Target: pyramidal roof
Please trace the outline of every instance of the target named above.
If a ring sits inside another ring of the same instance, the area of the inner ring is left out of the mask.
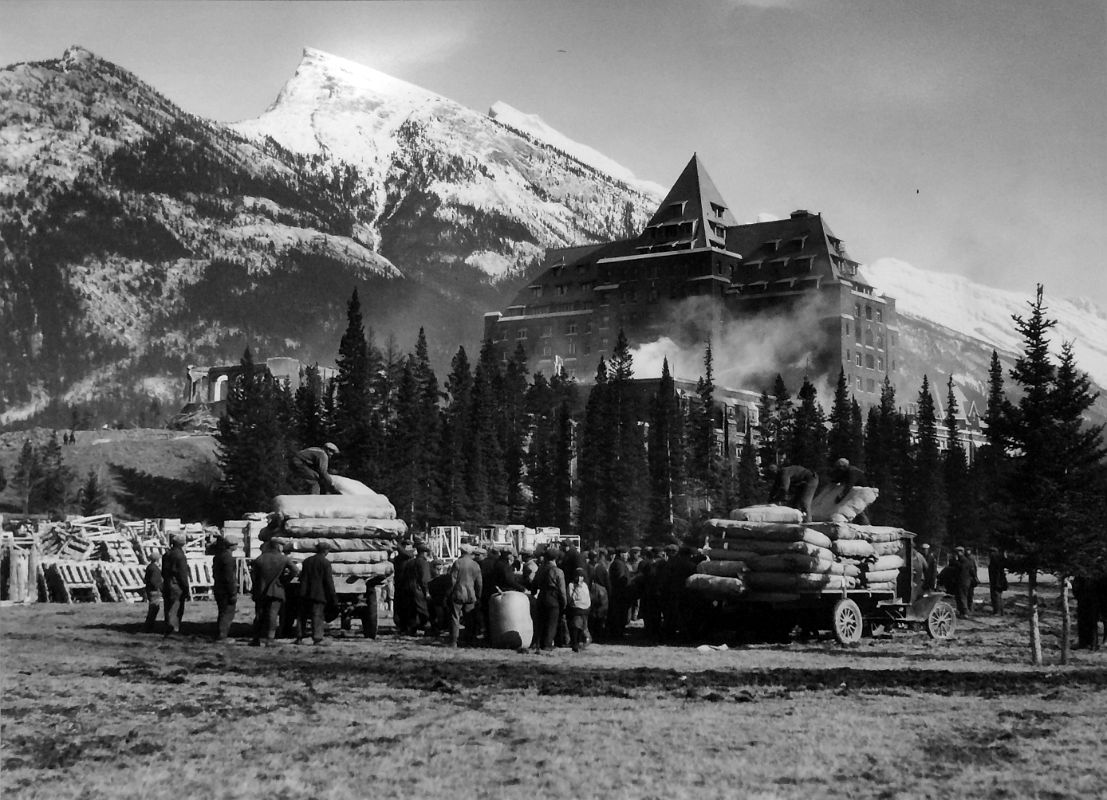
[[[647,250],[686,249],[712,246],[725,247],[726,229],[737,224],[736,220],[711,179],[698,155],[694,154],[648,223],[641,237],[639,249]]]

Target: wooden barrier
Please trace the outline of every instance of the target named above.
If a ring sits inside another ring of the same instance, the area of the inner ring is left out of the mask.
[[[145,600],[145,567],[135,564],[117,564],[105,563],[100,565],[100,575],[109,594],[115,601],[133,603]]]
[[[93,562],[65,560],[55,560],[44,563],[48,586],[52,581],[55,585],[55,593],[60,595],[64,603],[74,603],[78,601],[78,594],[87,595],[89,601],[99,603],[101,600],[100,595],[97,564]]]
[[[214,582],[210,558],[204,557],[200,559],[188,558],[188,564],[190,587],[190,599],[196,600],[201,599],[213,599],[213,590]]]

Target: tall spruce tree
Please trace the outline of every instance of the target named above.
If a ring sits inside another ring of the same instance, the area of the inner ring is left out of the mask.
[[[553,458],[552,483],[552,506],[555,525],[564,533],[572,533],[572,461],[574,448],[573,435],[572,408],[568,396],[562,393],[562,399],[556,415],[556,425],[553,440],[552,454]]]
[[[426,519],[415,519],[419,505],[420,483],[420,425],[421,421],[420,388],[415,372],[414,359],[406,359],[401,369],[394,404],[394,412],[386,434],[387,447],[385,451],[388,468],[386,475],[382,476],[382,486],[402,517],[415,529],[425,529]]]
[[[499,365],[498,351],[490,338],[483,343],[474,377],[473,392],[473,426],[470,433],[471,458],[467,490],[479,520],[486,522],[502,522],[506,517],[506,500],[507,488],[502,447],[502,381]]]
[[[240,363],[241,371],[233,380],[227,395],[225,415],[219,419],[216,437],[218,459],[223,472],[221,491],[223,510],[229,518],[239,517],[248,512],[270,510],[272,499],[286,489],[288,449],[286,438],[287,424],[282,420],[280,390],[269,370],[254,363],[251,351],[247,348]]]
[[[959,410],[952,375],[947,382],[946,412],[944,422],[948,445],[943,463],[943,478],[948,506],[947,525],[948,541],[954,545],[981,545],[977,532],[977,516],[974,512],[976,505],[967,458],[966,450],[957,421]]]
[[[761,504],[767,501],[768,493],[768,488],[762,478],[756,449],[753,443],[752,430],[748,430],[746,434],[742,447],[738,471],[738,492],[737,503],[739,507]]]
[[[318,365],[311,365],[304,368],[301,377],[301,382],[294,395],[294,401],[296,412],[296,422],[295,427],[298,444],[302,447],[319,446],[327,440],[327,432],[325,424],[323,405],[323,385]]]
[[[420,328],[416,344],[413,366],[414,375],[418,388],[416,431],[416,440],[418,451],[416,465],[416,485],[413,503],[415,510],[413,524],[425,529],[435,521],[439,512],[437,473],[439,463],[440,433],[440,402],[441,398],[438,380],[431,364],[424,329]]]
[[[817,399],[817,391],[806,375],[798,393],[799,404],[794,413],[793,418],[791,444],[789,456],[791,463],[802,465],[818,473],[824,471],[826,466],[827,433],[825,423],[825,413]]]
[[[887,376],[882,385],[879,405],[870,409],[867,428],[865,434],[866,472],[869,482],[878,489],[879,495],[872,507],[871,519],[876,524],[899,526],[905,526],[903,493],[908,467],[909,435],[909,423],[905,416],[899,413],[895,405],[895,390]]]
[[[611,417],[616,426],[615,447],[609,473],[610,478],[603,522],[607,544],[628,544],[639,537],[645,516],[648,473],[646,450],[639,423],[639,411],[633,390],[633,360],[625,333],[620,329],[612,355],[609,385]]]
[[[864,424],[861,407],[855,398],[851,400],[850,417],[851,436],[849,453],[845,456],[851,463],[863,469],[867,468],[865,454]],[[830,453],[829,455],[836,459],[842,457]]]
[[[922,541],[939,544],[945,540],[946,530],[947,503],[938,441],[936,409],[927,374],[924,375],[918,398],[916,420],[916,443],[913,449],[913,462],[910,467],[910,478],[905,495],[907,527],[921,537]]]
[[[854,432],[852,412],[852,399],[843,367],[837,379],[832,406],[829,418],[830,428],[827,439],[829,457],[834,460],[844,457],[855,463],[855,459],[851,457],[854,452]]]
[[[62,449],[55,429],[51,434],[40,456],[42,476],[32,497],[32,506],[56,514],[64,512],[67,504],[70,482],[72,478],[71,472],[64,463]]]
[[[980,509],[977,515],[977,529],[983,542],[1000,544],[1006,541],[1008,530],[1012,527],[1011,506],[1006,497],[1010,484],[1009,475],[1012,468],[1005,427],[1013,409],[1005,394],[1003,368],[997,352],[993,349],[988,374],[987,401],[983,420],[986,440],[977,453],[971,469],[975,505]]]
[[[374,386],[379,370],[379,357],[366,338],[358,293],[355,288],[347,306],[347,327],[341,339],[336,366],[333,423],[333,436],[341,451],[341,460],[348,475],[373,486],[377,481],[380,465],[376,460],[380,443],[380,421],[375,409]]]
[[[689,467],[688,471],[689,489],[697,494],[709,512],[719,490],[720,467],[715,438],[715,413],[713,371],[713,355],[710,340],[707,341],[703,360],[704,373],[697,381],[696,391],[697,401],[689,407]]]
[[[649,485],[650,489],[649,512],[647,531],[651,540],[657,542],[666,541],[674,528],[677,500],[683,492],[683,455],[682,418],[679,401],[666,357],[663,362],[662,375],[652,405],[648,441]]]
[[[32,512],[32,500],[38,496],[40,485],[43,479],[43,470],[38,451],[30,439],[24,439],[19,458],[13,475],[12,484],[23,514],[28,514]]]
[[[506,487],[505,496],[507,521],[514,524],[522,522],[526,511],[523,489],[526,439],[530,421],[526,406],[527,378],[527,357],[525,349],[519,341],[513,355],[508,360],[503,371],[500,425],[500,432]]]
[[[473,393],[473,379],[464,346],[459,348],[452,361],[446,387],[449,400],[442,414],[440,460],[440,482],[441,512],[444,519],[455,522],[470,520],[473,513],[467,491],[469,480],[470,454],[467,450],[472,423]]]
[[[107,501],[107,496],[100,482],[96,469],[89,469],[87,473],[86,478],[78,492],[78,503],[81,515],[86,516],[93,516],[101,513]]]
[[[593,383],[586,405],[581,430],[578,464],[578,514],[576,530],[582,539],[591,543],[599,543],[605,532],[603,528],[607,498],[605,493],[611,481],[611,456],[616,444],[616,425],[613,418],[607,364],[601,355],[598,363]]]

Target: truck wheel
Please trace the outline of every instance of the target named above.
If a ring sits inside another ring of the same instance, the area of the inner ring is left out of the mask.
[[[844,598],[837,601],[833,610],[833,628],[835,636],[841,644],[855,644],[860,641],[864,625],[864,620],[860,609],[856,602],[848,598]]]
[[[361,611],[362,627],[362,633],[365,638],[376,639],[378,631],[378,594],[375,587],[366,591],[365,597],[366,607]]]
[[[946,640],[953,637],[956,627],[956,617],[953,607],[947,603],[942,601],[935,604],[928,615],[925,622],[926,630],[931,639]]]

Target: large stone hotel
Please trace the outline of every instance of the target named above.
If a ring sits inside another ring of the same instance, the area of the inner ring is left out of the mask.
[[[632,239],[547,250],[544,270],[524,287],[504,311],[485,314],[485,334],[508,355],[522,342],[531,368],[549,373],[560,368],[585,383],[592,381],[599,359],[610,355],[620,328],[634,347],[666,337],[687,345],[701,342],[738,322],[753,338],[773,328],[776,359],[770,374],[759,376],[758,383],[734,388],[760,390],[779,372],[794,392],[805,374],[815,380],[836,381],[841,366],[859,403],[876,403],[885,374],[894,378],[898,334],[894,299],[876,294],[821,215],[798,209],[786,219],[739,225],[698,159],[694,155],[643,230]],[[780,349],[780,328],[791,326],[793,347]],[[716,350],[716,374],[726,374],[725,354]]]

